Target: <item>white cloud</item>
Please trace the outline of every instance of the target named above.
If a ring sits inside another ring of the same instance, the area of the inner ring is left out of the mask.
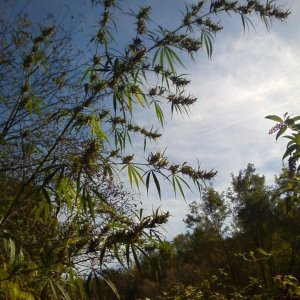
[[[188,70],[191,74],[192,81],[191,90],[192,94],[198,97],[199,101],[191,110],[190,118],[175,117],[167,125],[161,144],[168,147],[168,153],[174,160],[196,162],[195,158],[198,157],[204,168],[214,168],[219,171],[216,181],[216,188],[225,189],[230,184],[230,173],[245,168],[248,162],[254,163],[262,174],[266,174],[269,181],[273,180],[273,175],[279,172],[281,167],[281,158],[285,145],[284,141],[275,142],[275,136],[268,136],[268,130],[275,124],[263,118],[269,114],[275,114],[282,115],[286,112],[299,114],[300,87],[300,62],[298,58],[298,49],[287,45],[279,34],[263,31],[263,33],[252,33],[236,38],[227,35],[218,40],[215,53],[212,61],[206,61],[204,55],[197,64],[190,66]],[[187,204],[182,200],[163,200],[160,204],[164,207],[168,208],[173,216],[170,227],[170,233],[184,231],[184,224],[180,222],[187,212]]]

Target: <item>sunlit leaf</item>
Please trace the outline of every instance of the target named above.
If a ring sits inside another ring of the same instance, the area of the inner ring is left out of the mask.
[[[161,108],[157,102],[154,102],[155,109],[156,115],[159,121],[162,126],[164,125],[164,116],[163,112]]]
[[[273,120],[273,121],[281,123],[283,122],[283,119],[278,116],[274,115],[269,115],[264,118],[268,119]]]
[[[103,276],[102,277],[109,287],[110,287],[114,294],[117,298],[118,299],[120,300],[121,299],[120,294],[119,294],[117,289],[113,282],[106,276],[101,275]]]

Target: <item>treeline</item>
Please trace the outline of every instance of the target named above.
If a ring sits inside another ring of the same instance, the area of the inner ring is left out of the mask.
[[[233,175],[230,187],[225,191],[220,193],[211,188],[207,188],[201,200],[190,204],[190,209],[185,221],[187,228],[187,233],[176,236],[172,242],[163,242],[158,250],[148,252],[140,264],[130,271],[114,270],[107,271],[116,284],[121,298],[129,300],[134,299],[281,299],[300,299],[297,278],[300,279],[300,206],[294,202],[291,193],[285,192],[286,188],[287,169],[276,180],[276,186],[267,186],[264,175],[258,174],[254,166],[249,164],[245,170],[239,172],[237,176]],[[114,294],[108,294],[107,299],[114,299]]]

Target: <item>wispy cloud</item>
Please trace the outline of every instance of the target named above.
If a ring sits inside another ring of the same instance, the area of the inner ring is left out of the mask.
[[[286,112],[299,114],[300,87],[300,62],[297,47],[289,46],[277,32],[269,33],[262,29],[262,33],[251,33],[235,38],[227,34],[217,41],[216,48],[212,61],[208,61],[202,56],[196,64],[190,65],[188,71],[191,75],[192,80],[191,93],[199,98],[198,102],[191,110],[190,116],[185,118],[175,117],[166,127],[162,141],[162,145],[168,146],[168,152],[174,160],[183,161],[196,161],[195,156],[199,159],[203,167],[208,169],[215,168],[219,172],[215,182],[216,189],[224,189],[230,184],[230,173],[245,168],[248,162],[254,163],[262,174],[266,174],[269,181],[273,180],[273,175],[279,172],[281,167],[281,158],[285,145],[284,141],[279,141],[276,145],[274,136],[268,136],[268,130],[274,124],[263,118],[269,114],[275,114],[282,115]],[[187,205],[183,200],[163,201],[160,204],[170,210],[173,217],[170,233],[183,231],[184,226],[181,220],[187,212]]]

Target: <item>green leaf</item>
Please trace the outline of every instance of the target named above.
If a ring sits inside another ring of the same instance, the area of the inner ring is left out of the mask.
[[[90,213],[93,221],[95,221],[95,205],[92,198],[90,194],[88,193],[86,198],[85,201],[87,202],[89,210]]]
[[[14,262],[16,257],[16,247],[15,242],[8,234],[7,237],[4,238],[4,243],[5,249],[7,253],[9,259],[9,263],[11,266]]]
[[[152,171],[151,174],[152,172],[152,176],[154,180],[156,186],[159,196],[160,200],[161,198],[161,193],[160,184],[155,174],[156,173]]]
[[[51,213],[50,207],[51,209],[50,203],[47,202],[43,200],[39,202],[39,206],[35,213],[35,220],[41,220],[42,222],[44,221],[46,222],[49,218],[51,215],[50,211]],[[43,217],[42,215],[43,213]]]
[[[176,198],[176,191],[177,193],[176,187],[175,176],[172,176],[172,185],[174,192]]]
[[[295,139],[294,139],[297,145],[300,145],[300,133],[298,133],[295,137]]]
[[[63,288],[63,287],[56,282],[55,281],[55,285],[60,292],[63,297],[63,299],[67,300],[71,300],[71,299],[67,293]]]
[[[175,181],[178,187],[183,198],[185,199],[185,195],[182,187],[177,177],[175,175]]]
[[[265,250],[261,248],[257,248],[256,251],[265,256],[270,256],[270,253],[266,252]]]
[[[142,177],[138,170],[138,169],[142,170],[136,166],[129,164],[128,167],[128,172],[129,180],[132,187],[133,179],[135,183],[138,189],[139,189],[139,183],[140,181],[144,184],[143,178]]]
[[[174,62],[174,58],[182,67],[185,67],[183,63],[179,57],[174,50],[173,51],[170,47],[166,46],[166,47],[170,53],[173,59]]]
[[[127,87],[126,91],[126,95],[128,102],[127,100],[127,105],[130,112],[132,113],[132,99],[130,91],[130,89],[131,88]]]
[[[164,126],[164,116],[163,112],[161,108],[157,102],[154,102],[155,110],[157,118],[159,121],[162,127]]]
[[[87,68],[87,69],[83,74],[82,79],[81,77],[81,82],[83,82],[87,76],[92,70],[92,68],[91,67]]]
[[[98,277],[96,271],[93,271],[93,274],[95,279],[97,291],[97,294],[100,296],[102,296],[103,292],[103,288],[102,287],[101,282]]]
[[[121,298],[116,287],[111,280],[107,277],[103,275],[102,276],[103,279],[111,289],[117,298],[119,300],[121,300]]]
[[[276,141],[277,141],[279,137],[283,134],[284,134],[284,133],[287,129],[287,127],[284,127],[280,128],[281,129],[277,132],[276,137]]]
[[[158,48],[155,53],[152,60],[152,68],[155,64],[157,59],[157,57],[160,51],[160,48]]]
[[[171,56],[167,47],[165,47],[165,55],[167,59],[169,67],[170,68],[172,73],[174,74],[176,73],[173,62]]]
[[[298,121],[300,121],[300,116],[297,116],[291,119],[295,122]]]
[[[4,104],[5,105],[9,104],[8,103],[6,99],[2,96],[0,94],[0,103]]]
[[[103,262],[103,260],[106,252],[106,248],[104,245],[101,249],[100,253],[100,257],[99,260],[101,266]]]
[[[148,196],[149,186],[151,172],[148,172],[146,179],[146,184],[147,194]]]
[[[142,269],[139,261],[138,256],[136,252],[135,246],[132,244],[131,247],[135,263],[140,274],[142,274]]]
[[[139,189],[139,181],[138,179],[139,175],[138,177],[139,173],[134,169],[136,168],[132,167],[132,174],[135,181],[135,183],[138,189]]]
[[[53,172],[52,172],[47,176],[46,177],[44,180],[43,187],[49,183],[53,178],[58,171],[61,170],[61,168],[55,168]],[[64,171],[64,167],[63,169],[62,167],[62,171],[60,176],[62,176]]]
[[[139,104],[139,105],[143,107],[144,106],[143,104],[143,100],[145,100],[145,98],[144,93],[140,90],[142,89],[138,88],[137,91],[134,92],[134,95],[137,100],[137,101]]]
[[[164,67],[164,48],[162,45],[160,53],[159,63],[162,68]]]
[[[287,149],[283,156],[282,160],[283,160],[288,156],[294,151],[297,149],[297,145],[295,144],[294,144],[289,147]]]
[[[91,132],[92,136],[95,135],[101,144],[103,141],[103,139],[106,140],[107,143],[110,144],[109,140],[107,136],[103,130],[100,127],[99,123],[94,115],[91,115]]]
[[[128,167],[128,173],[129,181],[132,188],[132,181],[133,183],[132,178],[132,170],[130,165],[126,166]]]
[[[92,189],[92,190],[99,199],[106,204],[109,205],[108,201],[106,201],[108,200],[104,198],[102,194],[97,191],[96,189]]]
[[[55,300],[59,300],[59,298],[55,287],[52,281],[53,280],[49,280],[50,290],[51,288],[52,294]]]
[[[114,255],[116,258],[118,262],[119,263],[120,263],[122,267],[126,267],[124,265],[123,257],[121,256],[120,255],[118,249],[119,248],[115,245],[113,245],[113,249]]]
[[[129,244],[126,244],[125,247],[125,254],[128,268],[130,268],[130,251]]]
[[[286,135],[282,137],[292,140],[294,140],[294,137],[296,136]]]
[[[281,123],[283,122],[283,119],[276,115],[269,115],[264,118],[268,119],[273,120],[273,121]]]
[[[201,35],[201,41],[202,45],[204,43],[205,45],[208,57],[211,58],[213,50],[212,41],[211,41],[213,38],[210,33],[203,29]]]

